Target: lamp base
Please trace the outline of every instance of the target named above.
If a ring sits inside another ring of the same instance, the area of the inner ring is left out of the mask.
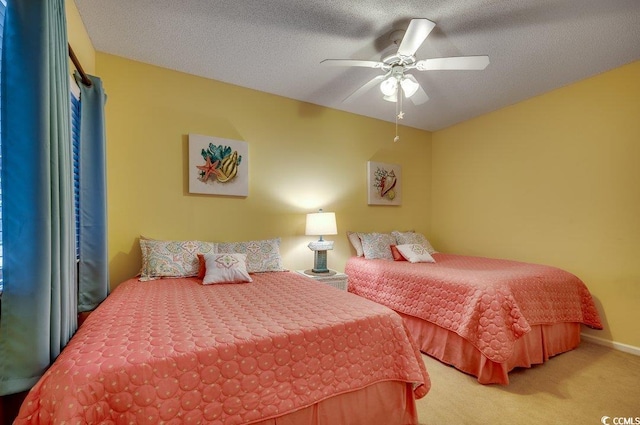
[[[330,276],[331,273],[327,266],[327,250],[333,249],[333,241],[326,241],[321,239],[318,241],[309,243],[308,247],[314,252],[314,267],[309,271],[316,275],[321,276]],[[309,274],[306,270],[305,273]]]
[[[328,273],[329,271],[327,264],[327,250],[315,250],[314,253],[314,266],[311,272],[318,273]]]
[[[310,276],[332,276],[337,274],[337,272],[332,270],[322,271],[316,271],[312,269],[311,269],[303,271],[305,272],[303,273]]]
[[[332,250],[334,242],[332,241],[321,240],[317,241],[311,242],[307,246],[313,251],[321,251]]]

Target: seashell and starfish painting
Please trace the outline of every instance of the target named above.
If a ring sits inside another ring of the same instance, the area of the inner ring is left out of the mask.
[[[401,205],[401,189],[400,185],[401,169],[400,165],[392,164],[380,163],[368,161],[368,205]]]
[[[200,170],[200,180],[205,183],[214,183],[212,182],[226,183],[232,181],[237,175],[238,170],[242,157],[237,151],[232,151],[230,146],[216,145],[210,143],[207,149],[201,149],[201,155],[206,162],[202,165],[195,166]]]
[[[206,136],[189,134],[189,193],[195,193],[214,194],[236,196],[248,196],[248,171],[247,162],[248,150],[246,142],[217,138]]]

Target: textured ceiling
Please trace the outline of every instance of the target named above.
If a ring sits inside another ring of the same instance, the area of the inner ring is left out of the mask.
[[[434,131],[640,59],[640,0],[406,0],[401,2],[385,0],[180,0],[74,0],[96,50],[155,65],[320,105],[394,122],[396,105],[385,101],[376,86],[352,102],[342,103],[345,98],[382,71],[368,68],[327,67],[319,64],[325,58],[380,60],[382,51],[390,46],[389,34],[396,29],[406,29],[410,18],[426,18],[438,24],[415,54],[418,59],[452,56],[488,55],[491,63],[484,71],[411,71],[431,99],[419,107],[405,100],[403,125]]]

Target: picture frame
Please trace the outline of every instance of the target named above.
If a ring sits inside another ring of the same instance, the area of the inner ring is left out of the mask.
[[[189,192],[196,194],[221,195],[244,197],[248,196],[249,188],[248,181],[248,146],[247,142],[189,133],[188,145],[189,157]]]
[[[400,165],[378,162],[367,161],[368,205],[390,205],[397,206],[402,204],[402,170]]]

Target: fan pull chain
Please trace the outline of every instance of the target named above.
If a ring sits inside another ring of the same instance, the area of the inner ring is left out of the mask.
[[[402,91],[399,87],[397,93],[396,109],[396,113],[395,126],[396,134],[393,141],[397,143],[400,139],[400,138],[398,134],[398,120],[399,120],[403,119],[404,115],[403,111],[402,110]]]
[[[396,101],[396,107],[395,132],[396,134],[393,140],[394,142],[398,142],[400,139],[398,133],[398,104]]]

